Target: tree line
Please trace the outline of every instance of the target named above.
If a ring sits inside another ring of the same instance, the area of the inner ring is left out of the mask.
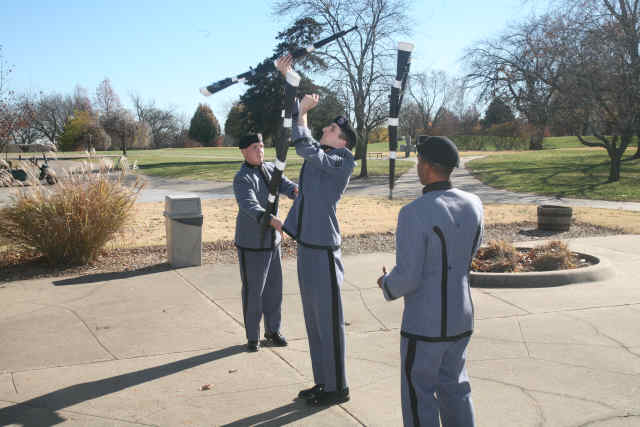
[[[484,134],[527,138],[530,149],[541,149],[543,137],[551,135],[576,135],[584,145],[603,147],[611,158],[610,181],[618,181],[622,155],[640,131],[640,61],[639,57],[640,23],[639,0],[549,0],[549,10],[508,27],[494,38],[477,42],[468,48],[463,60],[468,70],[460,77],[440,70],[412,70],[400,117],[400,133],[413,139],[422,134],[466,135]],[[356,156],[361,162],[361,176],[366,176],[367,145],[374,139],[384,139],[389,107],[389,90],[394,78],[397,41],[410,37],[412,20],[409,15],[411,0],[354,0],[350,2],[315,0],[273,0],[273,13],[290,24],[276,36],[277,45],[271,56],[255,67],[257,71],[284,53],[355,25],[359,28],[305,58],[295,66],[303,77],[299,93],[321,92],[322,104],[312,111],[310,121],[314,134],[319,138],[323,126],[338,114],[348,115],[357,134]],[[284,83],[278,75],[259,72],[247,82],[248,89],[231,107],[224,125],[224,142],[220,137],[220,125],[208,106],[200,104],[189,124],[169,109],[164,110],[133,96],[134,112],[124,112],[106,79],[99,85],[91,103],[81,88],[69,96],[51,95],[35,97],[31,102],[6,102],[15,95],[2,88],[9,70],[0,67],[1,141],[10,133],[16,140],[27,140],[35,135],[53,136],[52,140],[64,142],[63,135],[67,129],[69,144],[102,142],[106,146],[138,146],[142,147],[187,146],[192,143],[233,145],[238,137],[248,132],[262,132],[268,145],[278,132]],[[27,104],[28,120],[35,125],[25,127],[18,114],[9,114]]]
[[[552,2],[548,12],[511,26],[495,39],[480,42],[468,50],[466,60],[471,70],[467,77],[469,86],[479,89],[481,95],[500,98],[511,105],[534,128],[530,148],[537,149],[542,148],[542,138],[547,128],[562,134],[576,135],[585,146],[602,147],[610,157],[609,182],[619,181],[622,156],[634,138],[640,135],[640,2],[635,0],[564,0]],[[640,146],[633,158],[640,158]]]
[[[77,86],[72,94],[63,95],[58,93],[26,93],[18,94],[8,89],[8,82],[12,69],[3,57],[0,45],[0,152],[4,151],[9,143],[20,144],[47,143],[62,151],[89,150],[121,150],[126,154],[127,149],[137,149],[200,146],[210,146],[220,142],[220,127],[210,107],[205,104],[199,104],[190,122],[173,108],[161,108],[152,100],[145,100],[139,95],[134,93],[130,95],[133,110],[124,108],[108,77],[96,86],[96,90],[91,98],[85,88]]]

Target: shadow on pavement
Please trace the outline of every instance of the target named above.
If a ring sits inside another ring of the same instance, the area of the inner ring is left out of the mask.
[[[222,426],[223,427],[234,427],[260,425],[261,426],[278,426],[287,425],[326,409],[329,407],[311,407],[307,405],[305,401],[298,399],[291,403],[265,412],[247,417]]]
[[[123,279],[150,274],[172,270],[171,264],[164,262],[166,263],[157,264],[143,267],[139,269],[128,271],[117,272],[97,273],[71,278],[53,281],[54,286],[60,286],[84,284],[115,280]]]
[[[204,364],[245,352],[247,348],[243,345],[236,345],[230,347],[162,365],[112,377],[70,386],[46,394],[5,408],[0,409],[0,425],[7,425],[16,424],[27,427],[36,427],[53,425],[66,420],[54,412],[80,403],[94,399],[170,375]]]

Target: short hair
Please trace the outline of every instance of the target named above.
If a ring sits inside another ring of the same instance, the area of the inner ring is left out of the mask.
[[[432,167],[436,174],[448,178],[453,173],[454,167],[446,166],[436,162],[431,161],[427,158],[423,158],[419,153],[418,155],[419,161],[427,163]]]

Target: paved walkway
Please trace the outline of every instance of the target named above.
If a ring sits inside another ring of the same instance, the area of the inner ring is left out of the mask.
[[[293,400],[299,390],[313,383],[294,260],[284,262],[283,331],[291,342],[287,348],[245,352],[238,265],[212,265],[174,270],[159,267],[153,272],[98,274],[75,278],[31,280],[0,285],[0,425],[43,426],[57,425],[82,426],[209,426],[214,425],[401,426],[399,332],[403,301],[386,302],[375,284],[381,265],[393,266],[393,254],[345,256],[346,280],[342,291],[347,333],[347,368],[353,400],[342,405],[312,411],[304,403]],[[640,236],[623,236],[573,240],[573,249],[609,259],[618,271],[610,280],[550,288],[508,289],[472,288],[475,310],[475,331],[469,348],[469,369],[478,426],[561,426],[628,427],[640,425],[640,288],[636,279],[640,254]]]

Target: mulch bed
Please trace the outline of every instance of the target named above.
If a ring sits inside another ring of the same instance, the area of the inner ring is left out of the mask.
[[[0,282],[53,277],[94,275],[96,281],[169,270],[171,268],[167,262],[166,246],[152,246],[126,249],[105,250],[96,261],[89,265],[75,266],[49,266],[46,261],[34,254],[20,254],[20,256],[0,252]],[[622,230],[603,227],[579,222],[573,223],[569,231],[563,232],[550,232],[537,230],[535,222],[519,222],[507,224],[492,224],[485,227],[484,241],[503,240],[510,242],[551,239],[562,240],[585,237],[626,234]],[[346,255],[380,252],[395,252],[395,233],[386,233],[364,234],[343,238],[342,253]],[[222,264],[237,263],[236,249],[232,241],[220,241],[203,243],[202,264]],[[284,259],[296,257],[296,243],[287,238],[282,245],[282,254]]]

